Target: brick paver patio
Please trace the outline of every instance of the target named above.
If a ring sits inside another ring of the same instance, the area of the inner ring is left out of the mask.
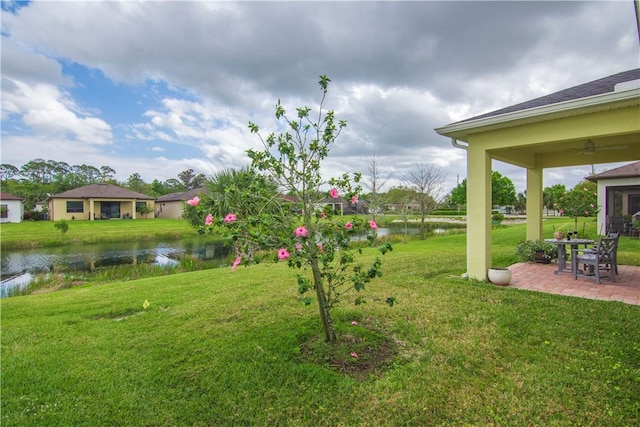
[[[557,264],[517,263],[508,267],[512,272],[512,279],[508,287],[593,299],[618,301],[635,305],[640,305],[640,267],[619,265],[619,273],[616,277],[616,283],[610,283],[608,277],[602,278],[599,286],[594,279],[578,277],[575,281],[571,272],[555,274]]]

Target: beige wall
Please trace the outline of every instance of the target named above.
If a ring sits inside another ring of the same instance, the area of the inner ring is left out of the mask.
[[[155,205],[155,211],[158,218],[171,218],[178,219],[182,218],[183,213],[183,209],[185,202],[181,201],[172,201],[168,202],[157,202]]]
[[[81,220],[100,219],[101,207],[102,202],[120,202],[120,218],[129,217],[135,219],[154,218],[154,201],[150,200],[114,199],[51,199],[49,202],[49,212],[51,220],[56,221],[63,219],[68,220]],[[135,212],[135,201],[146,202],[151,211],[145,216]],[[77,201],[83,203],[83,212],[67,212],[67,201]]]

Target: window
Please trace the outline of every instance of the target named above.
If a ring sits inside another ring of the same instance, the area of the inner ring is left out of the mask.
[[[8,218],[8,205],[4,204],[0,205],[0,218]]]
[[[81,201],[68,201],[66,202],[67,208],[67,213],[82,213],[83,211],[83,202]]]
[[[136,212],[140,213],[142,212],[143,214],[146,213],[147,205],[147,203],[145,202],[136,202]]]

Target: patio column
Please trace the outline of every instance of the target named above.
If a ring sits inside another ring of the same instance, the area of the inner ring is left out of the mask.
[[[543,203],[543,172],[542,168],[527,168],[526,210],[527,214],[526,219],[526,240],[542,240],[542,225]]]
[[[600,179],[597,184],[597,205],[599,208],[597,215],[597,233],[603,235],[608,232],[607,225],[607,220],[609,217],[614,215],[614,194],[613,189],[609,187]],[[629,213],[633,215],[633,212]]]
[[[94,207],[94,200],[95,199],[91,198],[89,200],[89,220],[92,221],[93,221],[95,216]]]
[[[470,278],[481,280],[487,280],[487,272],[491,262],[491,158],[486,150],[473,144],[469,144],[467,160],[467,260],[467,273]]]
[[[132,203],[132,219],[136,220],[136,199],[133,199],[131,203]]]

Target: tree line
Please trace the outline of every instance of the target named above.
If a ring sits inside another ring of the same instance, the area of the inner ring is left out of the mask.
[[[197,174],[191,169],[180,172],[177,177],[162,181],[155,179],[150,183],[145,182],[138,173],[133,173],[124,181],[120,182],[115,179],[116,170],[107,165],[98,167],[86,164],[74,165],[59,161],[42,159],[38,158],[30,161],[19,167],[9,164],[0,164],[0,184],[4,193],[8,193],[25,198],[25,210],[33,210],[36,203],[45,200],[51,195],[87,185],[98,183],[108,183],[151,196],[158,197],[168,194],[186,191],[203,186],[206,179],[205,174]]]

